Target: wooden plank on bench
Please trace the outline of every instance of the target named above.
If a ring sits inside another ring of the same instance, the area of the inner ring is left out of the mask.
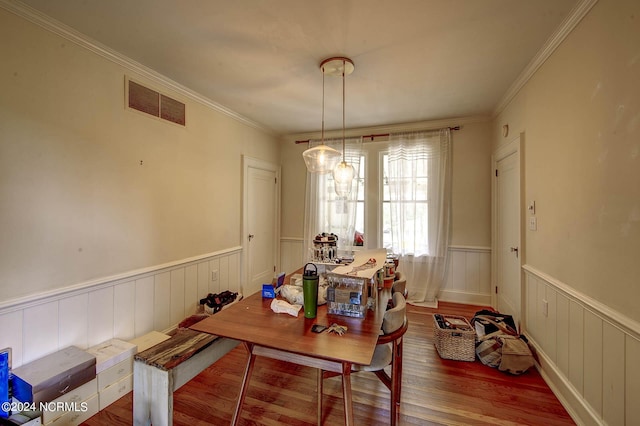
[[[147,425],[152,424],[156,426],[171,425],[173,421],[173,392],[183,385],[238,345],[238,341],[188,329],[179,329],[171,338],[135,355],[134,360],[134,393],[133,416],[135,425]]]
[[[217,336],[188,329],[179,329],[171,338],[135,355],[134,359],[164,370],[169,370],[190,358],[207,347],[216,340],[220,338]]]

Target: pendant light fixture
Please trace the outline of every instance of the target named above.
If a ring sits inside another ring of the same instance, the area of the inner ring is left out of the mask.
[[[346,197],[351,193],[352,183],[355,173],[354,167],[346,162],[345,147],[346,140],[345,139],[345,77],[353,72],[354,68],[354,63],[349,58],[341,57],[337,58],[332,58],[325,61],[333,65],[335,72],[333,75],[342,75],[342,161],[334,168],[333,173],[336,194],[341,197]]]
[[[324,65],[326,61],[321,63],[320,67],[323,73],[322,107],[322,123],[321,144],[310,148],[303,152],[303,157],[308,171],[312,173],[325,173],[332,172],[340,159],[340,152],[324,144],[324,118],[325,90],[324,78],[325,74]]]

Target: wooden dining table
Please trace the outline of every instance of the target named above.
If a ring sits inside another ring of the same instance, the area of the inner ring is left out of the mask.
[[[304,317],[304,310],[300,309],[297,317],[284,313],[275,313],[270,306],[273,299],[265,298],[258,292],[223,310],[191,326],[191,329],[237,340],[243,343],[249,354],[238,400],[232,420],[233,426],[238,424],[240,416],[256,357],[261,356],[284,361],[328,371],[336,372],[342,374],[342,388],[344,400],[345,425],[353,425],[353,414],[350,372],[353,364],[366,365],[371,363],[390,293],[383,290],[377,294],[373,308],[367,310],[364,318],[356,318],[340,315],[328,314],[326,305],[318,306],[316,318],[308,319]],[[317,324],[328,326],[334,323],[346,326],[348,330],[342,335],[326,332],[317,333],[312,331],[312,325]],[[321,415],[321,404],[318,404],[318,418],[320,423]]]

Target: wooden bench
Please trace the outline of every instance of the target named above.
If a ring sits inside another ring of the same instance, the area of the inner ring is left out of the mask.
[[[134,359],[133,414],[134,425],[139,426],[152,424],[156,426],[168,426],[173,424],[173,392],[179,388],[238,345],[239,341],[181,328],[169,339],[135,355]]]

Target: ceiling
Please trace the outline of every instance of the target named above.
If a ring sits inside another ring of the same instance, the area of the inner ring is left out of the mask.
[[[346,128],[356,128],[492,114],[510,87],[571,12],[579,0],[249,0],[134,0],[22,0],[28,5],[98,42],[163,75],[192,91],[278,134],[320,131],[322,107],[322,75],[319,66],[323,59],[334,56],[347,56],[353,60],[356,70],[346,78]],[[325,129],[342,127],[342,83],[340,77],[325,77]]]

